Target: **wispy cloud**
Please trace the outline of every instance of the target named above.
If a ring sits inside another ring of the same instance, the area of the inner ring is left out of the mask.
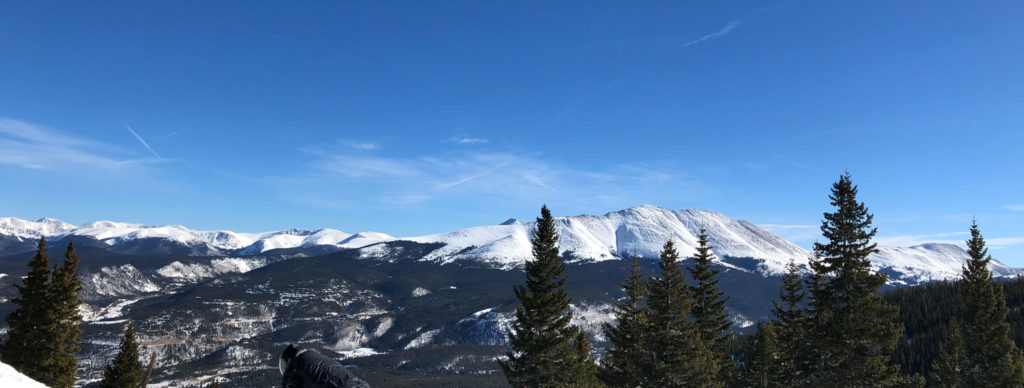
[[[112,145],[68,134],[38,125],[18,120],[0,117],[0,163],[30,169],[82,172],[84,168],[96,171],[121,171],[146,164],[166,162],[166,160],[147,158],[130,158],[130,153]],[[117,155],[125,156],[119,159]]]
[[[705,42],[722,37],[737,28],[741,24],[741,20],[735,20],[729,22],[719,30],[715,32],[709,33],[698,38],[684,43],[680,46],[684,47]]]
[[[374,150],[380,147],[378,144],[370,142],[349,142],[349,146],[355,149],[362,150]]]
[[[757,225],[785,239],[799,243],[813,241],[816,237],[820,235],[820,225],[798,224],[759,224]]]
[[[1017,211],[1021,211],[1024,212],[1024,205],[1006,205],[1002,207],[1009,210]]]
[[[945,232],[943,233],[885,236],[875,238],[875,242],[884,246],[911,246],[929,243],[942,243],[962,245],[968,236],[969,232]]]
[[[269,178],[287,198],[318,207],[378,207],[413,206],[433,201],[492,202],[496,204],[519,203],[562,203],[566,207],[582,208],[588,206],[605,209],[633,206],[639,203],[663,203],[703,192],[704,187],[672,166],[642,164],[618,165],[598,170],[583,170],[547,161],[539,154],[507,152],[475,152],[461,149],[454,152],[403,157],[356,154],[340,154],[313,149],[304,149],[310,159],[306,169],[292,175]]]
[[[160,155],[155,151],[150,146],[132,127],[125,123],[124,125],[128,130],[148,151],[152,153],[155,157],[160,158]]]
[[[455,137],[451,137],[445,141],[460,144],[476,144],[487,143],[490,141],[484,138],[470,137],[457,136]]]

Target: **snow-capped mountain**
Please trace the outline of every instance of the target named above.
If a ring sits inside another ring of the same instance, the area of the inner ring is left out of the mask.
[[[219,256],[259,254],[274,250],[319,247],[334,249],[363,249],[363,257],[384,258],[393,253],[388,247],[390,243],[405,241],[439,246],[419,260],[443,264],[468,263],[503,269],[518,268],[531,257],[529,238],[535,223],[511,219],[500,224],[467,228],[445,233],[411,237],[396,237],[374,232],[351,234],[332,229],[310,230],[296,229],[258,233],[241,233],[229,231],[199,231],[180,226],[153,226],[103,221],[76,226],[54,219],[28,221],[15,218],[0,218],[0,234],[28,242],[41,237],[54,238],[84,236],[112,246],[154,239],[203,249],[190,251],[196,254]],[[592,262],[621,259],[635,254],[647,258],[656,258],[667,240],[674,241],[679,252],[685,257],[694,252],[700,230],[706,229],[713,250],[723,266],[769,275],[779,275],[790,260],[806,266],[810,252],[750,222],[733,219],[717,212],[705,210],[672,210],[650,205],[645,205],[600,215],[584,215],[556,218],[560,249],[571,261]],[[887,273],[892,284],[910,284],[956,277],[968,256],[962,248],[948,244],[926,244],[912,247],[879,247],[879,252],[871,256],[875,269]],[[1020,271],[993,261],[992,268],[997,276],[1017,275]]]

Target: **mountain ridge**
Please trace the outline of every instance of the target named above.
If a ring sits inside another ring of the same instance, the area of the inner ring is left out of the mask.
[[[38,237],[57,238],[88,237],[110,246],[134,244],[132,252],[158,249],[162,252],[213,256],[258,255],[274,250],[322,248],[337,249],[358,249],[365,258],[383,258],[389,254],[388,244],[400,241],[442,245],[419,260],[440,263],[474,263],[505,269],[519,268],[531,256],[529,238],[534,222],[524,222],[513,218],[499,224],[471,227],[441,233],[409,237],[394,237],[380,232],[362,232],[353,234],[329,228],[315,230],[295,229],[257,233],[245,233],[226,230],[200,231],[177,225],[151,226],[110,221],[96,221],[77,226],[52,218],[28,221],[8,216],[0,219],[0,235],[18,238],[23,249]],[[750,222],[731,218],[715,211],[694,209],[672,210],[652,205],[641,205],[599,215],[583,215],[556,217],[560,248],[570,261],[593,262],[616,260],[634,255],[649,258],[657,257],[664,243],[671,239],[685,257],[696,247],[699,230],[706,229],[716,259],[724,266],[759,273],[765,276],[780,275],[790,260],[806,269],[811,252]],[[962,248],[951,244],[928,243],[907,247],[882,247],[870,257],[874,270],[889,274],[891,284],[904,285],[956,277],[968,256]],[[994,260],[991,267],[997,276],[1011,276],[1022,272]]]

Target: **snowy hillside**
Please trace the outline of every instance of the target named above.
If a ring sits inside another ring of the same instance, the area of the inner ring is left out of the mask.
[[[676,211],[649,205],[645,205],[599,216],[586,215],[556,218],[560,250],[579,260],[600,261],[617,259],[635,254],[649,258],[657,257],[666,241],[673,240],[678,251],[685,257],[693,253],[697,243],[697,237],[701,228],[706,228],[714,252],[719,256],[761,259],[769,273],[781,273],[785,263],[792,259],[805,264],[809,255],[804,249],[746,221],[737,221],[716,212],[703,210],[682,210]],[[446,245],[430,254],[426,259],[447,262],[459,260],[480,260],[504,267],[520,266],[530,255],[529,235],[535,223],[506,222],[501,225],[476,227],[440,234],[406,239],[418,242],[438,242]]]
[[[457,262],[479,264],[494,268],[511,269],[520,267],[531,256],[529,238],[534,224],[511,219],[500,224],[467,228],[445,233],[413,237],[393,237],[383,233],[369,232],[350,234],[332,229],[310,230],[296,229],[258,233],[241,233],[229,231],[199,231],[180,226],[153,226],[103,221],[76,226],[54,219],[28,221],[15,218],[0,218],[0,235],[26,242],[44,236],[50,238],[85,236],[113,246],[152,239],[208,249],[193,250],[191,254],[223,256],[260,254],[271,250],[322,247],[333,249],[363,249],[363,257],[383,257],[392,252],[387,244],[401,241],[440,245],[419,260],[444,264]],[[750,222],[730,218],[720,213],[706,210],[672,210],[650,205],[645,205],[600,215],[584,215],[556,218],[560,249],[573,261],[588,262],[616,260],[636,254],[646,258],[656,258],[664,243],[672,239],[683,258],[694,252],[700,228],[706,229],[714,252],[724,266],[770,275],[779,275],[790,260],[805,266],[810,255],[808,251]],[[960,247],[946,244],[926,244],[912,247],[879,247],[879,252],[871,257],[876,270],[887,273],[892,284],[913,284],[958,276],[967,254]],[[994,261],[992,268],[997,276],[1017,275],[1020,271]]]
[[[38,382],[22,374],[9,365],[0,362],[0,387],[11,388],[47,388],[44,384]]]

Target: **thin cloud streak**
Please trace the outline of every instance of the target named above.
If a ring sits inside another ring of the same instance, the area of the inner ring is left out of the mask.
[[[278,189],[286,199],[321,208],[335,199],[343,199],[344,205],[326,205],[332,208],[352,207],[375,208],[435,206],[438,201],[456,201],[487,206],[511,203],[529,204],[546,203],[581,208],[606,208],[626,207],[645,202],[655,203],[679,199],[679,193],[701,193],[705,187],[670,166],[658,166],[637,164],[614,166],[600,170],[581,170],[549,162],[537,154],[524,154],[508,152],[474,152],[468,151],[408,157],[390,157],[363,155],[339,155],[314,149],[304,149],[311,159],[304,169],[285,176],[269,177],[268,182]]]
[[[1002,207],[1009,210],[1017,211],[1021,211],[1024,212],[1024,205],[1006,205]]]
[[[485,138],[467,137],[458,136],[450,138],[445,141],[462,145],[469,144],[478,144],[487,143],[491,140]]]
[[[741,20],[735,20],[728,23],[718,31],[711,33],[705,35],[697,39],[686,42],[680,46],[685,47],[705,42],[722,37],[737,28],[741,24]]]
[[[4,164],[28,169],[54,171],[77,171],[90,170],[94,172],[113,171],[123,172],[127,169],[137,168],[143,165],[157,163],[166,163],[166,159],[115,158],[110,155],[127,154],[123,149],[107,144],[70,135],[38,125],[14,119],[0,117],[0,164]]]
[[[151,148],[149,144],[132,128],[126,123],[124,123],[125,126],[132,135],[150,152],[157,158],[161,158],[159,154]]]

